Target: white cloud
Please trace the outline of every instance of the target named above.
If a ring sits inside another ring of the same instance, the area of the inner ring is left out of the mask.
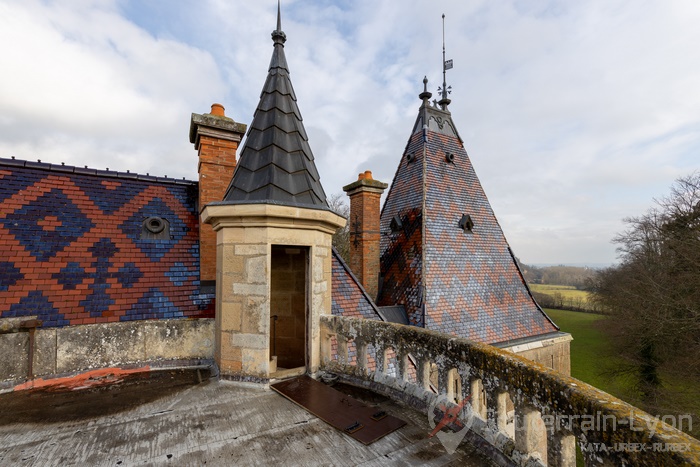
[[[696,168],[700,146],[700,63],[694,59],[700,38],[700,4],[693,0],[581,2],[435,1],[358,0],[350,3],[283,1],[283,27],[288,37],[286,51],[299,104],[327,194],[336,193],[365,169],[373,170],[376,179],[391,181],[417,112],[423,74],[428,76],[432,93],[441,82],[441,13],[446,13],[447,56],[456,64],[447,77],[453,88],[451,111],[481,180],[513,248],[523,260],[534,262],[609,262],[615,255],[609,240],[621,227],[621,217],[639,214],[679,176]],[[148,3],[148,18],[141,2],[0,2],[0,46],[5,72],[0,75],[0,155],[145,172],[196,177],[195,153],[187,138],[190,112],[206,112],[213,101],[223,102],[230,117],[247,124],[251,121],[273,49],[269,34],[275,26],[275,2],[224,1]]]
[[[188,116],[198,102],[198,87],[216,88],[223,94],[224,85],[214,59],[206,52],[172,40],[159,40],[121,17],[111,4],[82,2],[79,9],[66,3],[15,2],[0,4],[0,47],[7,67],[0,77],[0,113],[5,117],[0,124],[0,146],[3,156],[15,155],[20,158],[40,158],[47,161],[80,164],[124,170],[162,172],[167,166],[173,176],[194,176],[197,168],[185,166],[192,158],[184,158],[187,140]],[[172,167],[173,157],[182,167]]]

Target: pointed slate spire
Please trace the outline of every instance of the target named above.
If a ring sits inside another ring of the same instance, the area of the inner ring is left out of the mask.
[[[284,51],[286,36],[281,27],[280,7],[278,2],[277,28],[271,34],[274,45],[267,78],[262,90],[259,102],[235,171],[223,201],[228,204],[239,204],[262,203],[330,210],[321,184],[291,81]]]
[[[380,221],[381,243],[380,247],[382,288],[377,299],[378,306],[401,305],[405,307],[410,324],[491,344],[557,333],[558,329],[533,299],[458,133],[450,112],[439,101],[431,105],[426,78],[423,91],[419,96],[422,102],[417,119],[383,207]]]

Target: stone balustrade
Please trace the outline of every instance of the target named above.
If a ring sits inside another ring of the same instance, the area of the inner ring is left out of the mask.
[[[362,386],[412,405],[416,409],[437,414],[438,420],[448,409],[460,406],[458,420],[449,425],[459,434],[464,426],[466,441],[478,445],[503,463],[514,462],[521,465],[575,466],[575,447],[579,445],[586,466],[611,465],[700,465],[700,442],[674,426],[687,429],[692,422],[690,417],[654,417],[590,385],[498,348],[415,327],[383,322],[336,316],[321,316],[321,369],[338,375],[343,381]],[[396,367],[388,372],[388,353],[395,353]],[[354,358],[348,358],[348,348],[354,348]]]

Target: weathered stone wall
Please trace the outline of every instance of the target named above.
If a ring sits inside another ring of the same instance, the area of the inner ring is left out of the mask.
[[[487,345],[419,328],[376,321],[334,316],[321,318],[323,369],[343,375],[344,379],[403,400],[417,408],[426,410],[441,400],[448,405],[465,399],[478,400],[473,393],[483,387],[483,409],[469,404],[459,412],[459,419],[469,423],[469,436],[476,435],[486,444],[518,464],[563,466],[575,465],[574,448],[577,442],[583,447],[586,465],[700,465],[700,441],[632,406],[587,384],[504,350]],[[387,374],[383,360],[389,348],[395,351],[398,364],[396,376]],[[377,357],[376,371],[369,371],[367,364],[368,351],[373,349]],[[355,365],[351,364],[347,351],[349,341],[354,343],[358,356]],[[430,389],[431,368],[437,368],[437,394]],[[515,405],[515,420],[509,421],[507,415],[508,398]],[[418,371],[414,378],[408,370],[410,357],[417,362]],[[460,390],[454,383],[454,369],[461,380]],[[515,424],[514,436],[508,436],[508,424]],[[337,342],[337,354],[333,355],[333,340]]]
[[[571,374],[570,355],[570,342],[572,339],[571,335],[566,333],[561,333],[555,337],[538,340],[518,345],[503,347],[499,347],[531,360],[568,376]]]
[[[329,211],[263,204],[230,204],[222,203],[208,205],[202,213],[203,222],[211,223],[217,234],[217,298],[215,355],[222,377],[235,380],[265,383],[270,379],[270,310],[271,250],[273,245],[308,247],[309,257],[309,269],[307,273],[308,307],[306,336],[307,342],[306,372],[315,373],[320,365],[319,316],[331,313],[331,286],[332,268],[331,263],[332,233],[346,222],[343,218]]]
[[[214,345],[214,319],[176,319],[170,320],[155,320],[70,326],[71,327],[37,329],[34,335],[33,370],[34,377],[46,377],[69,374],[97,368],[129,366],[156,366],[179,362],[189,364],[203,360],[212,361]],[[12,357],[0,359],[0,387],[8,387],[28,379],[29,359],[29,332],[22,331],[0,334],[0,355]]]

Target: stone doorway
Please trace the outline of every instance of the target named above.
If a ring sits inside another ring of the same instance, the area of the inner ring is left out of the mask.
[[[293,373],[305,372],[307,360],[307,328],[308,265],[309,247],[272,245],[271,250],[270,323],[270,345],[271,365],[270,372],[279,377],[291,370],[299,369]]]

